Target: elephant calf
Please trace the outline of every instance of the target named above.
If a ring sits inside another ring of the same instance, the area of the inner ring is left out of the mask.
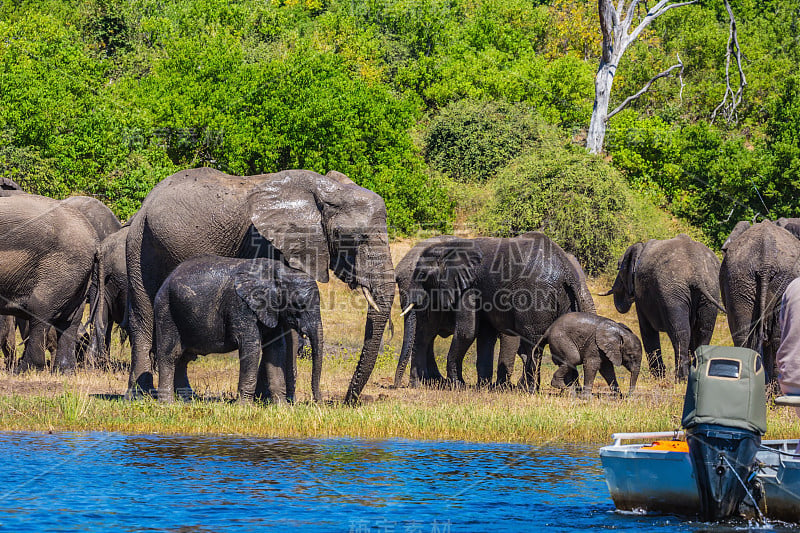
[[[578,377],[577,366],[583,365],[584,373],[583,395],[591,396],[595,377],[598,370],[613,391],[620,392],[613,366],[623,366],[631,372],[629,395],[634,391],[639,374],[642,357],[642,345],[638,337],[625,325],[595,314],[580,312],[573,312],[561,316],[547,329],[540,342],[540,348],[549,343],[553,361],[558,367],[551,381],[553,387],[563,389],[577,384]]]
[[[278,261],[264,258],[254,259],[225,258],[216,256],[202,256],[181,263],[166,279],[157,293],[154,304],[156,356],[159,374],[158,396],[161,401],[172,401],[175,388],[190,390],[186,370],[188,362],[201,355],[239,350],[240,370],[238,386],[239,400],[246,402],[253,400],[261,361],[273,401],[283,401],[287,398],[284,377],[285,337],[292,328],[309,337],[312,351],[312,393],[315,401],[322,400],[319,388],[322,362],[322,326],[318,288],[313,278]]]

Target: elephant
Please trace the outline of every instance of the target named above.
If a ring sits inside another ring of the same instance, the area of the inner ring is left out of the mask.
[[[780,330],[777,320],[779,304],[784,291],[791,281],[800,275],[800,241],[785,229],[769,221],[764,221],[747,227],[742,231],[731,235],[719,274],[719,281],[724,305],[728,312],[728,322],[734,345],[750,348],[762,354],[768,380],[773,384],[776,378],[775,355],[780,343]]]
[[[558,367],[551,381],[553,387],[563,389],[576,385],[578,378],[577,366],[583,365],[584,377],[583,396],[591,397],[594,381],[598,370],[614,393],[620,393],[613,366],[624,366],[631,374],[629,395],[634,392],[642,361],[642,345],[638,337],[625,325],[592,313],[575,312],[565,314],[556,319],[543,335],[540,344],[541,348],[549,344],[553,361]]]
[[[56,329],[58,347],[52,370],[71,371],[75,368],[75,335],[81,320],[97,239],[95,230],[83,215],[65,203],[36,195],[19,194],[0,199],[0,219],[4,227],[0,234],[0,314],[12,315],[30,321],[30,335],[16,370],[41,369],[45,367],[45,349],[44,342],[47,329],[52,326]]]
[[[797,238],[800,238],[800,218],[790,218],[782,217],[775,221],[775,224],[780,227],[785,229]]]
[[[0,180],[0,190],[17,190],[21,191],[23,189],[14,181],[9,178],[1,177]]]
[[[430,311],[444,310],[452,314],[455,324],[453,338],[447,357],[447,381],[459,387],[464,383],[462,372],[463,359],[469,346],[477,339],[477,364],[479,381],[491,379],[494,345],[499,334],[520,338],[519,351],[526,361],[525,382],[538,390],[541,352],[531,353],[541,336],[559,315],[572,311],[594,312],[594,304],[585,283],[581,283],[566,253],[554,242],[541,233],[511,238],[454,239],[427,247],[420,255],[409,291],[413,307],[410,312],[417,313],[417,327],[424,323]],[[505,355],[513,360],[516,350],[501,348],[501,360]]]
[[[68,206],[82,215],[94,228],[98,242],[117,231],[122,225],[110,209],[97,199],[85,196],[72,196],[58,202]],[[57,356],[56,341],[57,333],[50,328],[45,333],[45,338],[35,338],[33,342],[44,343],[46,350],[50,351],[54,360]],[[31,196],[42,198],[47,198],[37,195],[31,195],[18,188],[0,187],[0,197]],[[22,334],[23,339],[27,342],[28,336],[26,324],[18,319],[17,324]],[[94,291],[90,291],[87,296],[90,303]],[[79,328],[78,336],[83,338],[84,332]]]
[[[127,302],[127,293],[128,287],[126,257],[126,241],[130,225],[125,225],[115,232],[108,236],[98,245],[96,257],[93,266],[93,280],[89,290],[89,301],[99,303],[96,294],[99,289],[100,283],[99,277],[102,277],[103,300],[102,313],[95,304],[90,306],[90,322],[97,335],[101,336],[104,340],[102,351],[85,339],[83,343],[87,350],[87,360],[92,364],[97,364],[108,360],[108,351],[110,346],[112,330],[114,324],[120,325],[123,338],[127,333],[126,327],[123,327]]]
[[[427,247],[456,239],[455,235],[441,235],[424,240],[416,244],[395,266],[395,274],[404,321],[404,334],[403,343],[395,375],[394,386],[400,388],[404,371],[412,352],[412,344],[417,343],[413,350],[415,357],[411,364],[409,386],[414,387],[421,383],[426,384],[441,384],[443,379],[435,359],[433,342],[437,335],[445,338],[451,336],[456,328],[453,314],[442,309],[428,309],[421,326],[417,327],[418,313],[409,312],[414,306],[411,301],[410,290],[415,269],[420,256]],[[497,385],[504,385],[513,370],[513,362],[520,342],[515,337],[501,334],[501,357],[499,358],[497,372],[498,378]],[[486,376],[484,371],[479,380],[479,385],[484,385],[491,381],[491,365]],[[494,332],[489,332],[495,340],[499,336]],[[511,368],[509,372],[506,362],[510,358]],[[511,351],[510,357],[502,354]]]
[[[675,375],[678,380],[687,379],[692,355],[698,346],[710,343],[713,333],[718,311],[726,312],[718,300],[720,261],[709,248],[684,234],[680,234],[672,239],[641,242],[629,246],[618,263],[618,273],[611,289],[599,296],[613,295],[616,310],[626,314],[635,301],[641,337],[651,374],[662,379],[667,372],[661,353],[659,332],[666,332],[673,346],[675,358]]]
[[[159,375],[158,397],[162,401],[172,401],[174,394],[173,384],[189,390],[186,364],[200,355],[211,353],[226,353],[238,348],[240,365],[238,389],[240,402],[252,402],[255,394],[259,364],[264,346],[262,366],[266,366],[268,383],[276,401],[283,401],[283,395],[279,391],[283,379],[285,350],[267,350],[267,346],[284,338],[286,330],[290,328],[309,338],[312,352],[312,393],[315,401],[321,401],[320,386],[323,332],[318,288],[314,279],[303,272],[284,265],[281,261],[266,258],[250,259],[227,258],[215,256],[200,256],[183,262],[173,270],[157,293],[154,304],[156,358]]]
[[[394,297],[394,274],[388,240],[385,203],[379,195],[357,185],[343,174],[333,171],[325,175],[305,170],[291,170],[246,177],[233,176],[210,168],[184,170],[164,179],[151,190],[131,224],[126,242],[126,260],[128,268],[128,320],[132,349],[131,371],[126,396],[130,398],[152,389],[153,377],[150,356],[153,332],[153,302],[160,286],[172,270],[183,261],[201,255],[247,258],[268,257],[279,259],[322,282],[328,282],[328,268],[352,289],[361,288],[368,303],[363,348],[344,400],[349,404],[356,403],[373,370]],[[262,384],[266,377],[260,372]]]
[[[14,364],[16,356],[16,332],[15,317],[8,315],[0,316],[0,349],[3,353],[6,370],[11,370]]]

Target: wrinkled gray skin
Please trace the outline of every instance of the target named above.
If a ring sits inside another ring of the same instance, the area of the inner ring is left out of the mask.
[[[652,375],[664,378],[666,371],[661,352],[659,332],[666,332],[673,346],[675,357],[675,374],[677,379],[687,379],[692,355],[698,346],[710,343],[718,311],[724,311],[718,300],[720,262],[711,250],[701,243],[694,241],[683,233],[670,240],[651,240],[646,243],[636,243],[628,248],[618,263],[618,274],[611,289],[600,296],[613,294],[616,311],[625,314],[635,302],[641,337]]]
[[[125,225],[115,232],[105,238],[98,246],[98,251],[94,261],[92,283],[89,289],[89,301],[94,303],[90,308],[90,321],[97,335],[104,339],[102,352],[98,351],[96,344],[91,344],[86,356],[88,364],[102,364],[108,361],[108,353],[114,324],[123,325],[127,301],[127,289],[126,242],[129,226]],[[103,299],[101,312],[96,296],[98,287],[102,287]]]
[[[314,278],[272,259],[243,259],[203,256],[187,260],[173,270],[158,292],[154,305],[156,332],[156,358],[159,374],[159,400],[172,402],[175,385],[179,393],[190,391],[186,369],[187,363],[202,355],[239,350],[240,370],[238,389],[240,402],[252,402],[255,393],[259,364],[263,354],[266,364],[269,389],[274,393],[280,391],[284,377],[284,351],[268,350],[268,346],[283,339],[286,329],[293,329],[309,338],[312,354],[312,393],[315,401],[321,401],[320,385],[323,332],[318,289]],[[285,400],[284,395],[277,393],[274,399],[279,402]]]
[[[45,368],[45,333],[50,326],[56,327],[58,346],[52,369],[67,372],[75,368],[75,336],[80,322],[97,241],[95,230],[83,215],[62,202],[34,195],[18,194],[0,199],[0,314],[10,314],[30,321],[30,334],[17,369],[23,371],[30,368],[41,369]]]
[[[0,349],[3,353],[6,370],[11,370],[14,365],[16,357],[16,334],[15,317],[8,315],[0,316]]]
[[[94,228],[98,243],[121,227],[120,222],[107,206],[95,198],[84,196],[74,196],[60,201],[82,215]],[[46,339],[34,339],[35,343],[44,343],[47,350],[51,352],[53,359],[57,358],[56,349],[52,347],[57,334],[52,331],[48,330]],[[45,198],[37,195],[31,195],[19,189],[0,188],[0,197],[30,196]],[[87,299],[91,305],[95,291],[90,289]],[[85,337],[85,331],[79,325],[78,337]],[[18,323],[21,332],[25,330],[26,325]],[[28,334],[24,331],[23,338],[28,343]]]
[[[150,358],[153,330],[153,300],[162,282],[178,264],[193,257],[210,254],[228,257],[275,257],[323,282],[328,281],[328,269],[352,288],[363,288],[375,302],[367,310],[363,350],[345,397],[347,403],[356,403],[374,367],[394,296],[394,276],[386,226],[386,208],[380,196],[355,184],[344,175],[333,171],[325,176],[310,171],[294,170],[248,177],[231,176],[212,169],[201,168],[179,172],[165,179],[153,188],[131,223],[127,243],[129,312],[128,316],[132,347],[132,364],[127,397],[152,389],[152,371]],[[261,382],[266,383],[265,369],[259,372]]]
[[[16,182],[8,178],[2,177],[0,180],[0,190],[17,190],[21,191],[22,189]]]
[[[403,343],[395,375],[394,386],[400,388],[404,371],[413,351],[415,356],[411,363],[409,386],[414,388],[420,384],[442,384],[444,379],[439,370],[434,353],[434,341],[437,336],[445,338],[451,336],[455,330],[455,315],[449,311],[428,308],[425,313],[407,312],[404,317],[404,332]],[[413,277],[420,255],[429,247],[453,240],[455,236],[443,235],[424,240],[416,244],[398,263],[395,268],[395,274],[402,310],[406,310],[412,305],[410,293]],[[513,370],[514,360],[519,343],[518,339],[500,334],[501,348],[501,356],[498,361],[497,375],[498,385],[506,384]],[[491,363],[488,369],[479,368],[478,385],[482,386],[492,381]],[[489,331],[493,341],[498,337],[496,332]],[[416,326],[421,314],[423,322],[421,326]],[[511,351],[510,356],[502,356],[503,351],[507,352]],[[510,371],[506,361],[510,359]]]
[[[800,276],[800,241],[787,231],[768,221],[746,227],[743,231],[731,235],[719,274],[719,280],[723,301],[728,313],[728,321],[734,345],[747,347],[762,354],[767,377],[773,384],[776,378],[775,357],[780,341],[780,328],[777,320],[781,298],[788,284],[795,278]]]
[[[542,233],[530,236],[511,238],[456,239],[428,247],[420,254],[410,291],[415,313],[422,315],[417,321],[417,328],[424,324],[424,315],[429,308],[450,310],[455,318],[455,330],[447,358],[447,380],[455,385],[463,384],[462,366],[465,353],[474,340],[478,339],[477,353],[479,376],[491,376],[494,346],[498,333],[521,337],[519,351],[526,361],[525,383],[538,390],[541,349],[533,356],[532,352],[540,337],[559,315],[572,311],[595,311],[587,286],[582,286],[565,252]],[[513,361],[514,351],[508,348],[508,353]]]
[[[558,367],[552,378],[551,385],[556,388],[563,389],[577,385],[578,377],[577,367],[583,364],[584,380],[583,395],[587,397],[591,396],[595,378],[598,370],[614,393],[620,393],[613,366],[624,366],[631,374],[629,394],[634,392],[639,373],[642,359],[642,344],[636,335],[625,325],[595,314],[577,312],[562,315],[547,329],[540,342],[542,347],[549,344],[553,361]]]

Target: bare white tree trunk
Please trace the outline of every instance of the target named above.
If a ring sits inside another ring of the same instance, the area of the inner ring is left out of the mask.
[[[652,21],[671,9],[697,3],[699,0],[672,3],[668,0],[660,0],[639,20],[637,25],[633,27],[634,20],[638,19],[637,10],[640,0],[618,0],[616,7],[612,0],[598,0],[598,10],[603,38],[601,59],[595,81],[595,99],[586,144],[587,149],[592,153],[598,153],[602,151],[608,118],[618,112],[634,99],[643,94],[654,80],[669,75],[677,66],[672,67],[650,80],[645,88],[633,97],[627,100],[610,114],[608,110],[612,85],[618,64],[626,50]]]
[[[586,141],[587,150],[594,154],[598,153],[602,150],[605,133],[611,90],[613,82],[613,69],[611,65],[605,64],[602,60],[595,79],[595,96],[594,105]]]

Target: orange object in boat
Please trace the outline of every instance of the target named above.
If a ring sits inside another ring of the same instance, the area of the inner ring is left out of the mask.
[[[683,441],[654,441],[652,444],[641,447],[648,450],[670,451],[688,453],[689,451],[687,442]]]

